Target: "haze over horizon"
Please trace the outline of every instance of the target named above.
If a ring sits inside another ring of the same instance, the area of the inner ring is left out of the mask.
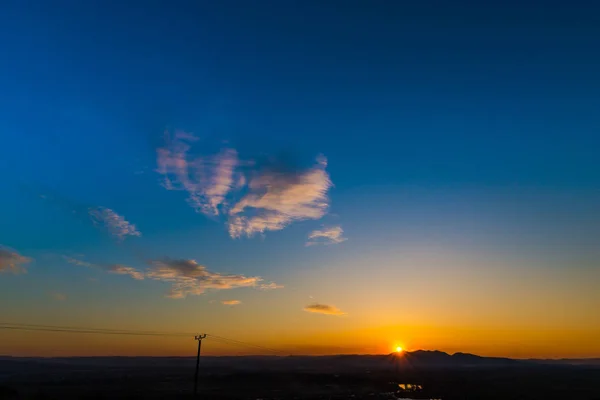
[[[0,67],[2,131],[0,219],[0,322],[167,332],[207,332],[293,354],[389,354],[397,347],[515,358],[600,358],[600,167],[599,163],[600,15],[577,3],[495,2],[316,2],[178,2],[177,8],[158,2],[141,6],[111,2],[13,2],[3,5],[0,15],[0,42],[7,59]],[[19,356],[132,355],[194,356],[193,338],[80,334],[0,329],[0,354]],[[257,354],[261,351],[207,340],[203,355]]]

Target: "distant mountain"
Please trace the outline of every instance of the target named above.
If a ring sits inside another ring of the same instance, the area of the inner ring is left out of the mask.
[[[486,357],[465,353],[450,354],[439,351],[418,350],[412,352],[394,353],[386,355],[344,355],[322,356],[226,356],[222,357],[206,356],[201,357],[201,364],[216,373],[234,370],[257,371],[292,371],[319,372],[369,371],[425,369],[442,369],[477,368],[558,365],[600,366],[600,359],[525,360],[517,360],[508,358]],[[37,369],[46,369],[50,366],[57,369],[74,369],[89,368],[94,369],[117,368],[192,368],[195,362],[195,357],[72,357],[50,358],[25,358],[0,356],[0,374],[23,370],[33,371]]]
[[[452,355],[439,351],[435,351],[417,350],[419,351],[409,352],[399,355],[394,355],[402,366],[428,368],[452,368],[483,367],[512,366],[523,363],[521,361],[507,358],[487,357],[483,357],[467,353],[456,353]]]

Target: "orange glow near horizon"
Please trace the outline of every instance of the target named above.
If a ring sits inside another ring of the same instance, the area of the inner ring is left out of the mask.
[[[598,331],[584,331],[544,332],[549,336],[542,339],[538,331],[488,329],[484,330],[458,330],[447,327],[404,326],[362,330],[351,330],[316,334],[299,337],[284,331],[278,337],[271,335],[248,334],[244,338],[245,342],[275,349],[283,354],[306,355],[357,354],[390,354],[402,355],[409,349],[437,350],[449,353],[464,352],[485,356],[495,356],[517,358],[579,358],[596,357],[600,352],[600,346],[597,341]],[[100,335],[75,335],[58,332],[47,332],[43,342],[37,341],[38,331],[1,331],[0,336],[0,354],[21,356],[195,356],[194,341],[186,337],[172,337]],[[269,354],[256,347],[248,347],[213,341],[208,338],[202,348],[203,354],[212,356]],[[365,338],[365,345],[357,345],[353,339],[358,335]],[[242,336],[235,332],[227,332],[227,337],[234,339]],[[402,342],[394,341],[399,333],[403,336]]]

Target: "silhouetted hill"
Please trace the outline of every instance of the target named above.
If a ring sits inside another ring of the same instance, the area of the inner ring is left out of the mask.
[[[339,399],[352,397],[358,399],[390,398],[384,394],[398,390],[398,383],[409,383],[423,385],[423,398],[441,398],[455,400],[470,398],[495,400],[538,399],[558,400],[571,399],[600,399],[600,366],[591,364],[588,360],[574,360],[576,365],[569,364],[569,360],[515,360],[504,358],[483,357],[464,353],[448,354],[443,352],[422,350],[400,354],[374,355],[290,356],[202,357],[200,375],[201,398],[214,399]],[[100,399],[191,399],[195,357],[100,357],[26,358],[0,357],[0,387],[5,386],[5,398],[17,392],[25,399],[59,399],[63,400]]]
[[[332,372],[339,371],[408,369],[455,368],[481,368],[511,366],[562,365],[600,366],[600,359],[517,360],[508,358],[486,357],[460,352],[451,355],[440,351],[417,350],[413,352],[405,352],[401,354],[375,355],[294,356],[224,356],[220,357],[202,356],[201,363],[204,367],[210,367],[212,371],[233,370],[294,371],[313,371]],[[8,373],[45,370],[50,366],[56,370],[119,368],[190,368],[195,362],[195,357],[79,357],[33,358],[7,357],[0,356],[0,375]]]
[[[305,370],[328,371],[363,370],[379,370],[421,368],[459,368],[526,365],[539,362],[535,360],[516,360],[504,358],[483,357],[465,353],[456,353],[452,355],[439,351],[418,350],[413,352],[405,352],[401,354],[375,355],[294,356],[236,356],[214,357],[204,356],[201,360],[201,364],[214,370],[225,369],[248,370]],[[80,357],[34,358],[0,357],[0,373],[13,371],[29,370],[33,371],[37,368],[47,368],[50,364],[54,368],[62,369],[99,368],[122,368],[135,366],[140,368],[185,367],[191,366],[195,361],[194,357]],[[552,362],[567,364],[567,360],[557,360]],[[551,361],[538,361],[543,364]],[[585,363],[579,359],[579,364]]]

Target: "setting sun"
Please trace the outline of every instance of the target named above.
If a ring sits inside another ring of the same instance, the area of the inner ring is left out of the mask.
[[[399,346],[398,345],[395,349],[395,350],[397,353],[401,353],[403,350],[403,348]]]

